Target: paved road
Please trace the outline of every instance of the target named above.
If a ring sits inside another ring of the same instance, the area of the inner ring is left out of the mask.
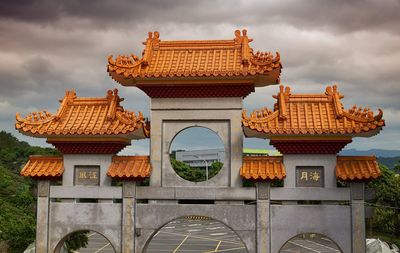
[[[237,235],[229,228],[220,222],[214,220],[204,219],[194,219],[180,218],[169,223],[158,231],[151,241],[147,249],[146,253],[215,253],[219,252],[234,253],[247,253],[245,246]],[[335,243],[325,237],[317,235],[309,236],[303,238],[299,236],[292,239],[284,245],[279,253],[340,253]],[[113,249],[107,240],[99,234],[95,233],[90,233],[88,246],[79,250],[78,253],[114,253]]]
[[[340,251],[337,247],[336,244],[329,239],[325,237],[318,235],[314,235],[313,237],[309,237],[304,238],[298,237],[292,239],[285,244],[279,253],[340,253]]]
[[[163,253],[212,253],[216,252],[237,253],[248,253],[244,245],[236,234],[230,229],[220,222],[213,220],[206,220],[188,219],[182,218],[171,222],[158,231],[151,241],[147,249],[146,253],[154,253],[158,252]]]
[[[82,248],[76,252],[83,253],[115,253],[114,249],[112,247],[106,238],[99,234],[90,232],[88,235],[88,240],[89,238],[88,244],[86,248]]]

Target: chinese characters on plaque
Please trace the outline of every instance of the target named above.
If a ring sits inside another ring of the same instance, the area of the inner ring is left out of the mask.
[[[100,170],[99,166],[76,166],[74,171],[75,175],[75,185],[84,185],[97,186],[100,184],[100,180],[99,176]]]
[[[324,168],[321,166],[297,166],[296,169],[296,187],[323,187],[324,185]]]

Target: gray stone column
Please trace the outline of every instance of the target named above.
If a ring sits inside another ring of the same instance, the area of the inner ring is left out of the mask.
[[[49,217],[49,202],[50,184],[49,180],[39,180],[38,183],[37,216],[36,235],[36,252],[48,252],[48,239],[49,223],[48,225]]]
[[[130,253],[134,252],[135,246],[134,234],[135,228],[135,206],[136,184],[134,181],[123,181],[123,188],[122,211],[122,253]]]
[[[270,182],[258,182],[257,185],[257,226],[257,253],[271,253],[271,247],[270,220]]]
[[[364,196],[364,182],[350,182],[351,194],[351,204],[352,226],[352,253],[364,253],[366,249],[365,223],[365,219]]]

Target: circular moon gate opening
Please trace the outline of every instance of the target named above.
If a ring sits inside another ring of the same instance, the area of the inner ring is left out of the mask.
[[[95,252],[102,253],[116,253],[113,247],[109,241],[102,235],[96,232],[89,230],[80,230],[82,231],[77,231],[67,235],[61,241],[56,248],[55,253],[75,252],[84,253],[91,253]]]
[[[314,252],[335,253],[341,253],[340,249],[334,241],[327,237],[323,235],[314,233],[304,233],[296,236],[287,241],[280,250],[279,253],[290,253],[297,252],[306,253],[310,252],[310,253]]]
[[[217,175],[223,166],[223,164],[225,157],[225,151],[223,142],[215,132],[205,127],[189,127],[179,132],[172,140],[169,151],[171,165],[177,174],[177,175],[186,180],[194,182],[199,182],[206,181]]]
[[[175,252],[189,252],[194,253],[215,252],[238,253],[246,253],[248,252],[244,244],[235,232],[222,223],[218,221],[201,216],[187,216],[172,221],[163,226],[151,239],[144,253]]]

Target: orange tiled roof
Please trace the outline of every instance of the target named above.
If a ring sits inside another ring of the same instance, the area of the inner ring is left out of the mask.
[[[266,180],[266,181],[278,179],[282,179],[286,177],[286,171],[283,162],[283,156],[259,156],[255,157],[247,156],[243,158],[243,162],[242,166],[240,170],[240,174],[243,178],[247,179],[256,180]]]
[[[248,44],[253,40],[248,38],[246,30],[241,31],[235,30],[235,39],[227,40],[207,40],[185,41],[164,41],[160,40],[158,32],[150,33],[147,39],[143,44],[146,46],[142,54],[142,59],[132,54],[129,56],[119,56],[114,59],[111,55],[108,59],[108,71],[114,80],[124,85],[135,85],[147,78],[164,78],[205,77],[209,78],[216,77],[226,77],[223,79],[233,79],[239,76],[259,76],[258,80],[252,80],[262,85],[274,84],[279,83],[279,77],[281,70],[281,65],[279,53],[274,56],[268,52],[257,52],[256,54]],[[263,81],[262,77],[267,77]]]
[[[140,112],[137,116],[135,113],[124,110],[120,103],[123,99],[118,96],[118,91],[116,88],[113,93],[110,89],[107,93],[106,97],[100,98],[77,98],[75,91],[67,91],[65,96],[61,101],[60,107],[55,115],[51,114],[47,111],[31,113],[24,118],[20,117],[19,113],[16,114],[16,129],[25,134],[44,137],[77,135],[81,136],[100,135],[126,135],[142,137],[149,136],[149,130],[146,125],[144,117]]]
[[[127,179],[131,178],[142,179],[149,177],[151,172],[150,157],[148,156],[115,156],[112,158],[112,162],[108,170],[107,175],[116,178],[123,178]]]
[[[358,180],[370,180],[378,178],[381,174],[381,173],[376,157],[372,156],[371,157],[367,156],[337,156],[336,173],[336,178],[347,181]]]
[[[382,118],[383,112],[379,108],[379,114],[374,116],[371,109],[354,106],[352,109],[345,110],[340,100],[344,97],[337,90],[337,85],[332,87],[327,87],[325,94],[310,94],[298,95],[292,94],[290,88],[281,86],[278,95],[272,96],[277,99],[273,112],[266,108],[255,111],[248,117],[245,110],[242,116],[242,122],[246,136],[256,135],[259,133],[269,136],[286,135],[301,135],[305,134],[312,135],[332,134],[337,135],[368,136],[376,133],[386,124]]]
[[[27,164],[25,165],[20,174],[23,176],[36,177],[38,178],[43,177],[58,177],[62,176],[63,172],[64,172],[63,159],[62,157],[36,156],[30,156]]]

